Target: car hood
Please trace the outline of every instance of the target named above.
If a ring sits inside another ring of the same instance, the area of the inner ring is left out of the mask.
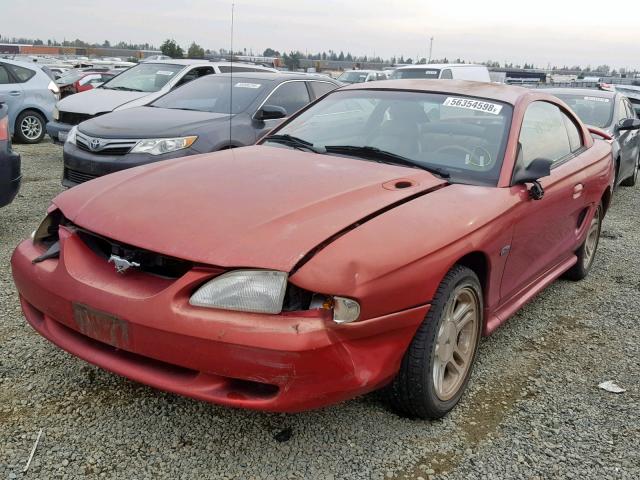
[[[66,217],[77,225],[102,236],[154,252],[195,262],[224,267],[257,267],[289,271],[311,251],[336,235],[403,202],[446,185],[445,181],[421,170],[354,159],[267,146],[253,146],[155,163],[109,175],[75,187],[53,199]],[[409,188],[395,188],[398,179],[409,180]]]
[[[85,121],[79,128],[82,133],[92,136],[104,138],[157,138],[193,134],[196,129],[205,125],[210,126],[212,121],[219,121],[230,118],[228,114],[149,107],[136,107],[117,111]]]
[[[96,88],[90,90],[72,95],[61,100],[58,104],[58,108],[60,111],[94,115],[100,113],[113,111],[116,108],[134,100],[141,98],[149,94],[149,92],[138,92],[111,90]]]

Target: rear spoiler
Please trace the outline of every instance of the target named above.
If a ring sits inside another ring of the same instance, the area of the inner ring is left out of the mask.
[[[600,137],[603,139],[608,141],[613,140],[613,138],[610,134],[603,130],[592,126],[588,126],[588,131],[592,134]]]

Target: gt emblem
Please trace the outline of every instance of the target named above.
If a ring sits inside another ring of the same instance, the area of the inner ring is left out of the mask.
[[[101,143],[99,139],[92,139],[90,142],[89,146],[92,151],[95,151],[101,148]]]
[[[124,274],[128,270],[133,267],[133,268],[140,267],[139,263],[128,260],[112,254],[109,259],[108,263],[114,263],[115,267],[117,273]]]

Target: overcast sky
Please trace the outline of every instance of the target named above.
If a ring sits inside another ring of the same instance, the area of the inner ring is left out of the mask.
[[[602,64],[618,67],[640,68],[640,4],[627,0],[614,2],[554,0],[511,1],[477,0],[434,1],[430,0],[341,0],[237,0],[235,8],[235,47],[262,52],[267,46],[281,51],[297,50],[313,52],[332,49],[362,55],[426,57],[429,36],[435,36],[433,58],[459,58],[478,61],[493,60],[518,63],[533,62],[537,66],[578,64],[596,66]],[[65,39],[79,38],[90,42],[115,41],[148,42],[158,45],[167,37],[172,37],[185,47],[192,41],[210,49],[229,48],[231,1],[207,0],[114,0],[104,1],[68,0],[3,0],[0,22],[0,35]]]

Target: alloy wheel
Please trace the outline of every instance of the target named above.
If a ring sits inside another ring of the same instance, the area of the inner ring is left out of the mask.
[[[433,382],[436,394],[441,401],[446,401],[454,397],[463,384],[474,357],[480,317],[480,302],[474,289],[467,285],[460,287],[454,291],[446,308],[445,315],[439,328],[434,355],[433,370]]]
[[[597,208],[588,230],[587,237],[585,241],[583,261],[584,261],[584,267],[588,269],[591,265],[594,259],[598,243],[600,230],[600,223],[601,219],[600,208]]]
[[[41,122],[39,118],[35,116],[29,115],[24,117],[20,125],[21,131],[25,138],[32,140],[36,140],[41,136],[43,127]]]

